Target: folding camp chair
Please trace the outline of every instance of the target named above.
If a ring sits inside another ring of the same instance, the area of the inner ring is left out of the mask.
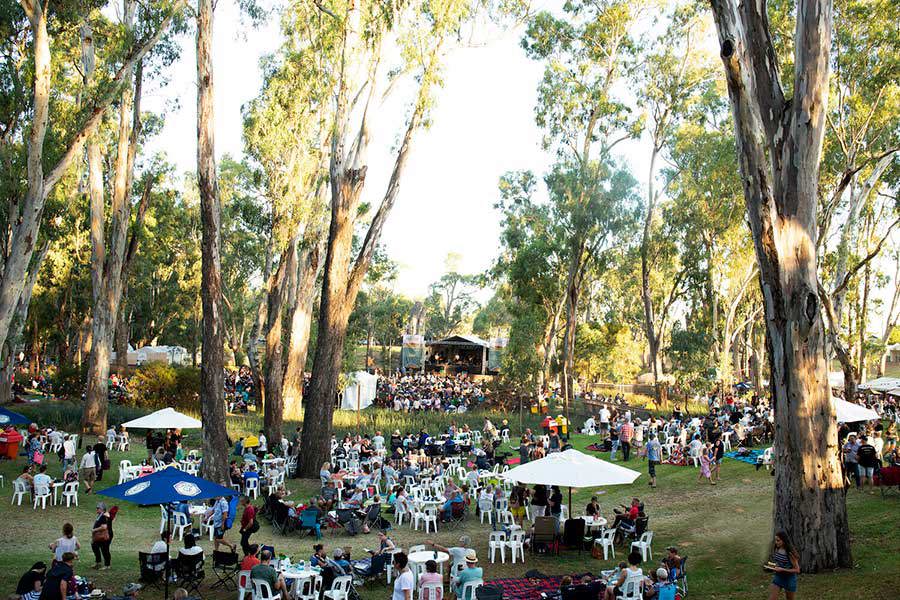
[[[222,588],[225,590],[237,590],[237,576],[240,569],[238,555],[234,552],[213,551],[213,563],[212,567],[217,579],[215,583],[211,585],[211,589]]]
[[[147,586],[152,586],[158,588],[164,583],[165,571],[165,567],[167,556],[165,553],[151,553],[139,552],[140,582]]]
[[[549,549],[555,549],[557,555],[559,554],[558,531],[558,521],[553,517],[544,516],[535,518],[531,548],[534,553],[542,546],[546,547]]]
[[[317,540],[322,538],[321,527],[318,518],[319,511],[307,509],[301,512],[299,529],[300,531],[309,533],[310,535],[315,534]]]
[[[197,592],[205,577],[205,572],[203,571],[204,559],[202,553],[191,555],[180,555],[177,561],[175,561],[175,573],[180,586],[184,588],[189,592]]]
[[[451,508],[450,517],[446,524],[447,529],[455,529],[465,520],[467,509],[467,501],[457,502],[451,503]]]
[[[572,548],[577,546],[580,555],[583,549],[586,525],[584,518],[576,518],[574,519],[569,519],[565,521],[563,536],[563,545],[567,548]]]

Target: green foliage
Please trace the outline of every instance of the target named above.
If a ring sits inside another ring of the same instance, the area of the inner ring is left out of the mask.
[[[192,367],[173,367],[160,362],[152,362],[137,369],[130,381],[130,395],[122,404],[151,410],[155,410],[167,407],[199,413],[200,370]]]
[[[708,360],[709,349],[712,341],[706,333],[690,330],[676,328],[672,333],[668,354],[672,361],[676,380],[690,389],[702,390],[710,387],[713,379]]]
[[[74,365],[63,365],[59,367],[53,375],[51,379],[54,395],[58,397],[80,400],[81,396],[85,390],[85,384],[87,377],[87,366],[86,364],[81,367]]]
[[[642,344],[633,331],[629,327],[611,321],[598,323],[584,323],[579,325],[576,336],[575,366],[580,376],[590,381],[624,382],[631,381],[640,373]]]

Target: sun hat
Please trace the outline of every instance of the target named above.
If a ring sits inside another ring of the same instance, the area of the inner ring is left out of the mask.
[[[466,552],[465,559],[467,563],[473,563],[473,564],[478,562],[477,554],[474,549],[470,549]]]

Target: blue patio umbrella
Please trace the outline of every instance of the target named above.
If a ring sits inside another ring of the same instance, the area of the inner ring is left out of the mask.
[[[31,423],[30,419],[18,413],[14,412],[0,406],[0,428],[8,425],[27,424]]]
[[[178,469],[170,467],[156,471],[151,474],[99,491],[98,494],[142,505],[172,505],[179,502],[188,502],[220,497],[235,497],[235,490],[184,472]],[[169,566],[166,561],[165,596],[168,600]],[[170,506],[167,514],[171,517],[174,507]],[[169,548],[167,539],[167,558]]]

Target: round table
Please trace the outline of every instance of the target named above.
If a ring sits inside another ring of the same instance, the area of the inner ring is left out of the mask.
[[[426,550],[412,553],[408,555],[409,562],[418,565],[423,565],[430,560],[434,560],[438,565],[440,574],[443,576],[443,564],[448,561],[450,557],[448,553],[442,552],[428,551]],[[411,570],[414,574],[414,578],[417,582],[418,576],[419,568],[415,568]]]
[[[298,569],[292,566],[290,568],[278,571],[283,577],[292,597],[297,597],[298,590],[302,580],[312,578],[319,576],[320,571],[307,567],[303,569]]]
[[[607,520],[602,517],[595,517],[591,518],[589,517],[585,517],[585,525],[588,530],[598,529],[607,526]]]

